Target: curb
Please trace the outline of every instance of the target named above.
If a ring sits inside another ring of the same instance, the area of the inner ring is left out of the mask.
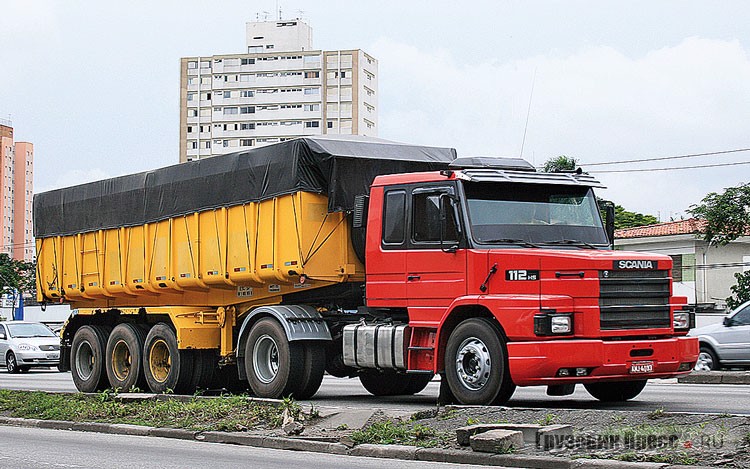
[[[705,372],[706,371],[695,372],[695,371],[687,375],[679,377],[677,382],[684,384],[729,384],[750,385],[750,371],[713,371]]]
[[[341,455],[390,459],[409,460],[535,469],[634,469],[689,468],[684,466],[655,463],[626,462],[614,460],[590,459],[570,459],[548,456],[480,453],[453,449],[421,448],[416,446],[363,444],[350,448],[343,444],[298,438],[268,437],[235,432],[197,431],[169,428],[160,428],[126,424],[112,424],[92,422],[77,422],[53,420],[26,419],[0,416],[0,425],[33,428],[37,428],[138,436],[147,436],[196,441],[208,443],[227,444],[284,450],[303,451]]]

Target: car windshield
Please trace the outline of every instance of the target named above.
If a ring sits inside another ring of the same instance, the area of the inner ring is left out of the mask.
[[[46,337],[56,337],[56,335],[45,325],[37,323],[20,323],[18,324],[7,324],[10,336],[16,338]]]
[[[468,202],[469,216],[473,239],[479,244],[513,244],[529,246],[529,244],[546,247],[573,246],[584,248],[608,245],[608,239],[601,220],[593,191],[587,187],[555,185],[509,183],[465,183],[464,189]]]

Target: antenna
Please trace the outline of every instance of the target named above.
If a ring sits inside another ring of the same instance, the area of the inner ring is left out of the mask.
[[[278,20],[280,20],[282,19],[281,8],[278,0],[276,0],[276,11],[278,14]]]
[[[521,148],[519,157],[523,158],[523,153],[527,131],[530,113],[533,95],[536,75],[537,70],[535,67],[530,94],[526,120],[524,131],[523,135]]]

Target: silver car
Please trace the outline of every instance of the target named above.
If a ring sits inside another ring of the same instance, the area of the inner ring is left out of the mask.
[[[35,322],[13,321],[0,322],[0,366],[5,366],[9,373],[27,372],[31,367],[56,367],[60,361],[60,338],[44,324]]]
[[[700,354],[695,369],[699,371],[717,370],[723,367],[750,367],[750,300],[731,311],[721,324],[715,324],[691,330],[688,336],[699,337],[700,347]]]

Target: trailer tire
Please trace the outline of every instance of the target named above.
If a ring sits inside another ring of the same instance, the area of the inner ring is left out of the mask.
[[[279,398],[297,394],[302,389],[305,364],[305,351],[302,343],[296,342],[289,342],[283,328],[274,318],[266,317],[259,320],[253,325],[248,337],[245,350],[245,366],[247,378],[252,391],[257,397],[272,398]]]
[[[314,395],[320,387],[325,372],[326,358],[325,345],[316,341],[307,342],[301,343],[304,349],[304,365],[303,374],[300,385],[300,388],[294,396],[298,399],[308,399]]]
[[[159,323],[153,326],[146,337],[143,356],[143,367],[148,387],[153,393],[161,393],[172,392],[178,394],[190,394],[194,393],[193,376],[193,367],[194,361],[193,350],[179,350],[175,333],[171,327],[164,323]]]
[[[505,403],[513,393],[514,387],[509,372],[505,342],[494,322],[485,318],[471,318],[460,323],[449,336],[445,354],[445,376],[451,391],[459,403],[467,405],[497,405]]]
[[[109,385],[113,388],[119,388],[126,392],[136,388],[145,391],[146,383],[142,359],[146,335],[144,329],[136,325],[124,323],[115,327],[110,334],[107,343],[105,364]]]
[[[399,374],[391,370],[385,370],[381,371],[375,370],[363,370],[359,375],[360,382],[365,389],[374,396],[390,396],[403,395],[410,382],[405,374]]]
[[[72,377],[77,390],[90,393],[107,389],[109,383],[105,367],[106,363],[105,359],[107,340],[110,329],[103,326],[86,326],[79,328],[76,332],[72,342],[70,356]]]
[[[217,388],[221,386],[220,380],[218,374],[218,359],[215,350],[211,349],[203,349],[201,350],[193,350],[193,362],[194,360],[192,382],[191,387],[195,389],[210,389]]]
[[[592,383],[584,384],[585,389],[594,397],[600,401],[605,402],[623,402],[634,398],[642,392],[648,380],[639,380],[637,381],[613,382]]]

